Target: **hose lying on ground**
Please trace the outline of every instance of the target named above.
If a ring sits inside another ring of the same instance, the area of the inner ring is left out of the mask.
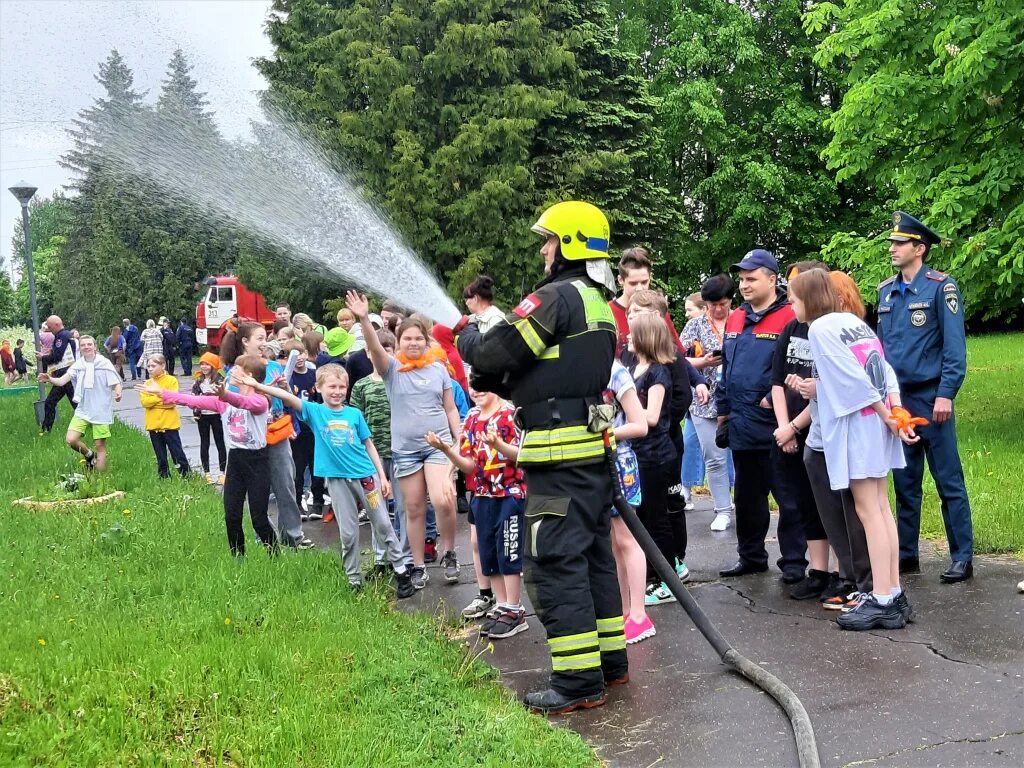
[[[735,650],[714,625],[680,580],[622,494],[619,482],[614,448],[610,444],[609,432],[604,432],[606,461],[613,478],[614,505],[660,578],[666,585],[701,633],[719,655],[724,663],[773,697],[786,713],[792,723],[800,768],[820,768],[820,761],[813,729],[807,712],[795,693],[779,679]]]

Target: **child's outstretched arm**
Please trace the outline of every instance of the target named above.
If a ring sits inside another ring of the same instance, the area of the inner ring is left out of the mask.
[[[223,413],[228,405],[215,395],[191,395],[161,388],[159,384],[151,379],[142,384],[140,398],[145,407],[156,407],[173,408],[177,405],[180,405]],[[146,405],[154,401],[157,405]]]
[[[366,297],[351,289],[346,296],[346,303],[347,307],[359,321],[362,330],[367,353],[378,376],[382,376],[386,373],[390,365],[390,357],[382,346],[368,317],[369,307]]]
[[[48,382],[56,386],[65,386],[71,379],[70,367],[66,373],[60,376],[53,377],[41,370],[38,375],[38,379],[44,382]]]
[[[471,458],[463,456],[453,445],[448,445],[435,432],[428,432],[425,436],[426,442],[432,447],[442,451],[457,469],[468,475],[476,471],[476,462]]]
[[[301,416],[303,409],[303,400],[287,389],[281,388],[277,386],[264,384],[257,381],[251,376],[243,375],[241,376],[233,377],[233,383],[251,386],[255,390],[266,395],[280,399],[284,404],[296,411],[297,415]]]

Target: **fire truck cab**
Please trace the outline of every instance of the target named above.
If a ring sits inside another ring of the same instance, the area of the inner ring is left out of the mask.
[[[195,333],[197,342],[208,346],[214,349],[219,348],[225,322],[235,316],[253,320],[264,325],[269,331],[273,325],[275,318],[274,312],[267,306],[264,295],[249,289],[233,275],[206,277],[201,284],[207,288],[196,307],[196,320]]]

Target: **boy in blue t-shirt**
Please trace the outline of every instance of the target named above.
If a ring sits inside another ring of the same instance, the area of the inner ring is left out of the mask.
[[[414,592],[410,574],[405,564],[396,534],[390,522],[384,499],[390,495],[390,487],[364,417],[358,409],[344,404],[349,383],[346,371],[339,365],[327,364],[316,370],[316,387],[324,402],[317,403],[302,399],[287,390],[259,383],[250,377],[243,382],[268,395],[280,398],[312,431],[315,441],[314,474],[326,480],[340,533],[342,560],[351,586],[358,590],[362,585],[359,545],[358,503],[366,509],[377,540],[384,543],[397,580],[397,595],[400,599],[410,597]]]

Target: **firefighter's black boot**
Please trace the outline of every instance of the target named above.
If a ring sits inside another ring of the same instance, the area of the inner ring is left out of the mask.
[[[538,713],[558,715],[568,713],[578,709],[596,707],[604,704],[607,699],[606,693],[602,691],[592,695],[570,698],[552,689],[545,690],[528,693],[524,698],[524,705],[530,710]]]

